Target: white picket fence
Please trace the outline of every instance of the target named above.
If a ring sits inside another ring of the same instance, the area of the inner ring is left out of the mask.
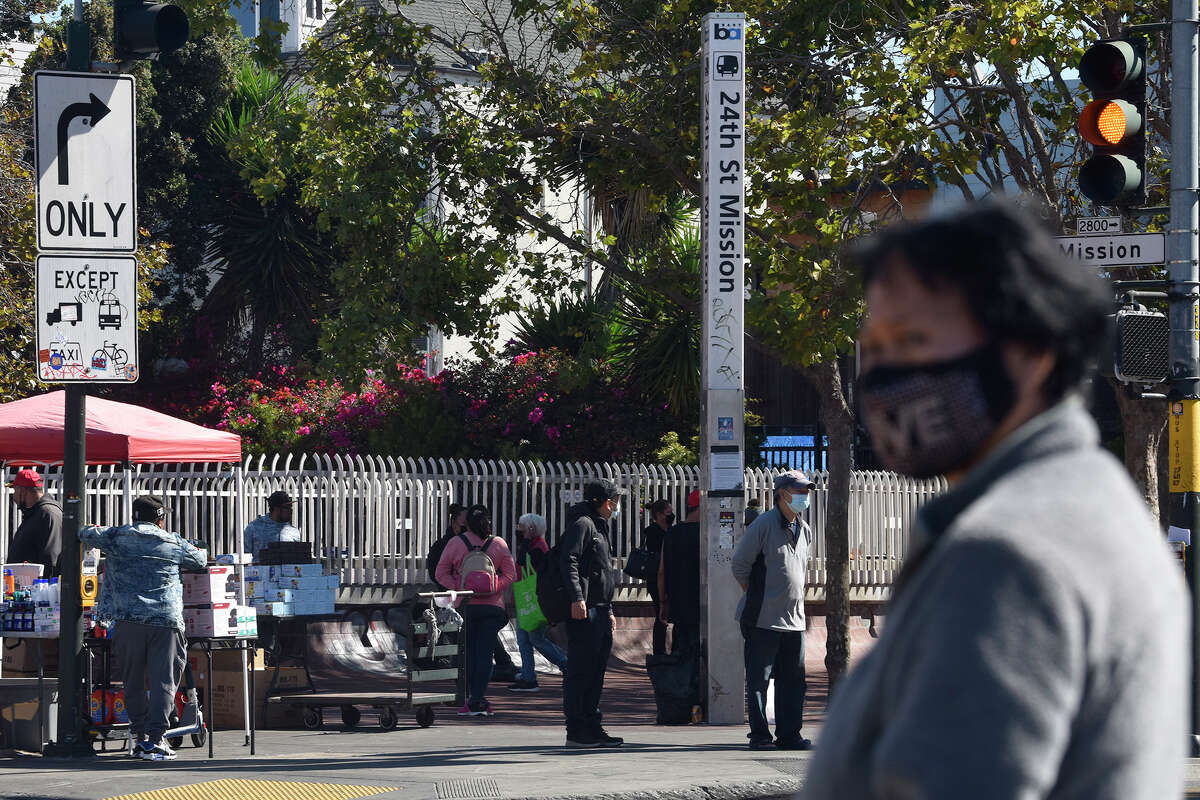
[[[545,516],[552,537],[564,528],[567,508],[578,500],[584,482],[594,475],[611,479],[626,492],[616,525],[615,556],[624,560],[650,520],[642,506],[663,497],[682,515],[685,496],[699,485],[698,468],[616,464],[549,463],[320,455],[277,455],[247,458],[243,465],[243,492],[238,497],[236,468],[228,464],[133,465],[127,473],[120,467],[91,467],[87,473],[85,522],[105,525],[122,521],[122,499],[128,474],[133,495],[152,494],[163,498],[169,508],[168,527],[220,554],[235,550],[237,504],[242,504],[240,518],[248,522],[266,510],[266,496],[281,488],[295,497],[295,520],[318,556],[336,552],[344,583],[366,585],[424,583],[427,579],[424,561],[431,542],[445,529],[449,504],[485,503],[492,510],[496,531],[512,544],[517,518],[527,511]],[[916,509],[945,488],[943,481],[918,481],[883,472],[854,472],[850,487],[851,587],[888,587],[902,559]],[[818,473],[809,519],[815,534],[809,578],[812,588],[825,583],[826,474]],[[0,561],[20,517],[8,501],[11,490],[0,485]],[[747,497],[759,497],[764,508],[770,507],[773,470],[746,470]],[[49,494],[60,498],[61,474],[52,467],[46,476]]]

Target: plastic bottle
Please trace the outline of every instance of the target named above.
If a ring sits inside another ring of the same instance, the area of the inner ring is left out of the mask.
[[[49,585],[48,579],[43,578],[39,578],[34,580],[32,601],[35,607],[39,607],[49,605],[48,591]]]
[[[54,577],[50,579],[50,587],[51,593],[50,601],[51,605],[56,607],[61,605],[61,591],[58,577]]]
[[[11,595],[15,590],[15,578],[11,569],[5,569],[3,572],[3,592],[7,595]]]

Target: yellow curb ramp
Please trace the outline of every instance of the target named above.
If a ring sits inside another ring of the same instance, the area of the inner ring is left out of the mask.
[[[261,780],[223,779],[213,781],[109,797],[104,800],[353,800],[394,791],[401,787],[353,785],[325,783],[293,782]]]

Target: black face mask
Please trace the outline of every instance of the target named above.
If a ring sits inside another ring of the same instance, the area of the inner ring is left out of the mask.
[[[667,527],[672,526],[675,522],[676,518],[676,514],[668,514],[665,519]]]
[[[862,375],[858,380],[857,403],[860,418],[870,434],[875,452],[885,468],[924,479],[951,471],[970,463],[1015,404],[1015,387],[1005,368],[999,346],[989,343],[960,357],[930,364],[899,367],[877,367]]]

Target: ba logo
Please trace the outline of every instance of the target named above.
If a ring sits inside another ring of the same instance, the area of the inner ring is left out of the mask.
[[[714,23],[714,39],[719,40],[740,40],[742,37],[742,30],[740,26],[723,25],[720,23]]]

